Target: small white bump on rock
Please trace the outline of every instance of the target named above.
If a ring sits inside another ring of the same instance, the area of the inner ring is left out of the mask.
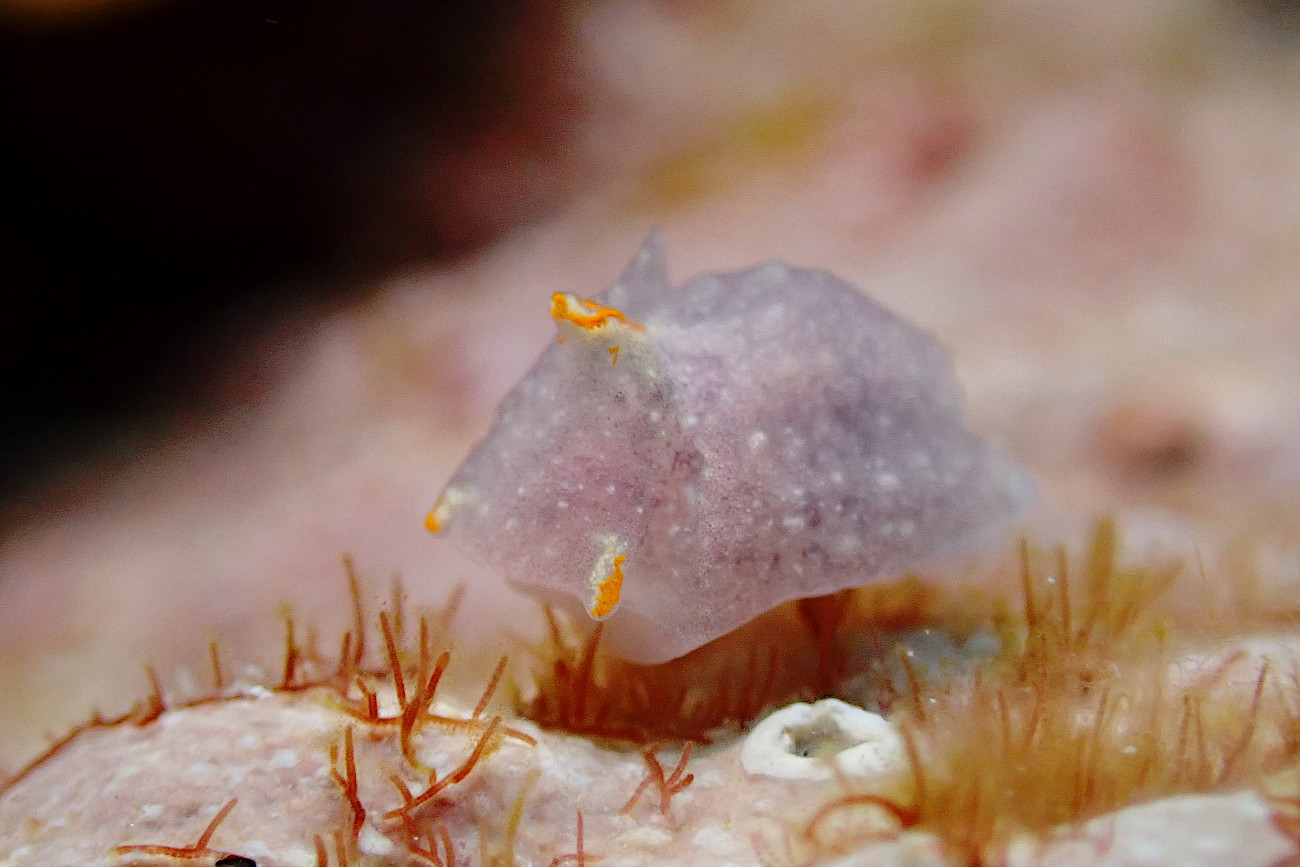
[[[366,823],[361,829],[357,847],[364,855],[381,858],[392,854],[395,849],[394,843],[379,830]]]
[[[835,776],[835,766],[843,773],[854,778],[894,777],[906,771],[907,759],[904,743],[896,728],[881,716],[836,699],[824,699],[813,704],[797,703],[775,711],[755,726],[742,745],[741,763],[747,773],[784,779],[827,780]]]
[[[674,835],[667,829],[646,824],[641,824],[620,835],[617,839],[618,845],[640,849],[656,849],[667,845],[673,841]]]
[[[721,827],[709,825],[700,828],[692,838],[692,842],[698,847],[714,857],[723,860],[741,859],[747,854],[746,841],[728,832]]]
[[[295,767],[299,761],[299,755],[296,750],[285,748],[275,752],[267,763],[267,767],[274,769],[285,769]]]

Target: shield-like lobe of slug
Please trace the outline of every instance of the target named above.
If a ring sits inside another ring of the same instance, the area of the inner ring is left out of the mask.
[[[772,263],[744,271],[700,276],[671,291],[659,239],[652,235],[615,285],[596,302],[558,293],[551,301],[559,338],[501,404],[495,424],[440,495],[427,523],[455,539],[519,589],[606,621],[606,639],[615,651],[638,662],[659,662],[682,655],[780,603],[890,578],[934,553],[1003,523],[1029,499],[1031,487],[1021,471],[961,425],[961,400],[946,351],[931,338],[829,273]]]

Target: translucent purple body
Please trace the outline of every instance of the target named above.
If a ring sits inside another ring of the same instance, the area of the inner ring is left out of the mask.
[[[606,639],[614,650],[635,661],[658,662],[684,654],[782,602],[891,578],[925,557],[1006,522],[1030,497],[1031,485],[1016,467],[961,425],[961,399],[946,351],[935,341],[831,274],[772,263],[750,270],[697,277],[675,291],[668,285],[662,248],[654,235],[601,300],[627,317],[556,318],[561,336],[499,406],[497,422],[445,488],[430,521],[523,591],[606,620]]]

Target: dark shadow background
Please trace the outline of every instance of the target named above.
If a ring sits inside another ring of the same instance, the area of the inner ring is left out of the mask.
[[[567,51],[559,2],[540,0],[162,0],[144,5],[118,5],[83,20],[0,19],[0,259],[2,414],[0,418],[0,503],[28,489],[60,465],[144,429],[165,429],[170,418],[204,400],[206,362],[214,352],[238,352],[239,324],[290,306],[343,301],[393,271],[467,255],[505,229],[541,214],[563,198],[573,174],[564,137],[573,103],[567,92]]]
[[[0,0],[0,500],[0,508],[71,463],[113,454],[115,442],[162,437],[178,415],[210,410],[214,358],[235,358],[252,327],[289,309],[335,304],[366,293],[383,275],[471,254],[502,231],[543,214],[565,199],[581,170],[566,134],[581,107],[573,89],[564,0],[74,0],[102,4],[93,16],[41,15],[71,0]],[[1247,12],[1261,34],[1291,45],[1300,29],[1300,0],[1221,0]]]

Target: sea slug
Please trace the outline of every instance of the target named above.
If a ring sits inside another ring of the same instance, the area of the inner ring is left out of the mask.
[[[891,578],[926,556],[1003,523],[1029,499],[1031,487],[1021,470],[962,426],[960,397],[947,353],[936,341],[830,273],[770,263],[745,271],[702,275],[672,290],[661,242],[653,234],[614,285],[595,301],[560,292],[551,297],[559,338],[500,404],[495,424],[447,485],[427,518],[427,527],[457,540],[517,588],[606,622],[605,639],[613,650],[637,662],[659,662],[684,654],[782,602]]]

